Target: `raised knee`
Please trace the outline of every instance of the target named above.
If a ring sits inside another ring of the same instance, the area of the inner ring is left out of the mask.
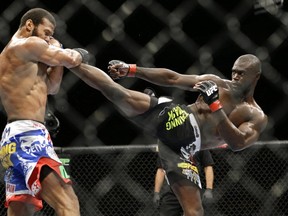
[[[66,199],[62,199],[65,201],[64,202],[60,202],[56,205],[54,210],[56,211],[57,215],[67,215],[76,216],[80,215],[80,209],[78,197],[74,194],[70,195]]]

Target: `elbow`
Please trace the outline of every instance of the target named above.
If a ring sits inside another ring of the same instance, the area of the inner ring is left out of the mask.
[[[82,60],[77,58],[73,58],[75,59],[70,59],[70,60],[66,66],[68,69],[77,67],[78,66],[82,63]]]
[[[54,85],[56,86],[51,87],[53,86],[48,87],[48,95],[55,95],[59,92],[60,88],[60,85]]]
[[[72,68],[74,68],[78,66],[82,63],[82,59],[81,55],[77,52],[74,52],[77,54],[70,56],[71,57],[67,59],[67,65],[65,67],[69,69]]]
[[[238,152],[244,149],[242,148],[237,147],[233,146],[230,146],[230,149],[234,152]]]
[[[243,150],[249,147],[251,145],[247,145],[249,144],[242,142],[244,143],[239,142],[237,143],[233,143],[229,144],[230,149],[234,152],[238,152]]]
[[[49,90],[48,95],[55,95],[59,92],[59,88],[57,89],[53,89]]]

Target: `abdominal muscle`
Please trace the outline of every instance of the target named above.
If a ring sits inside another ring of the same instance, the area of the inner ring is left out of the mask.
[[[27,67],[21,67],[21,71],[17,71],[17,67],[13,67],[9,66],[4,72],[2,71],[0,79],[0,89],[1,101],[3,105],[6,112],[8,121],[23,119],[35,120],[40,122],[44,122],[45,111],[46,107],[47,98],[46,71],[40,70],[37,63],[33,64],[26,64]]]
[[[192,111],[198,123],[201,133],[201,150],[215,148],[225,143],[226,142],[222,139],[217,131],[217,126],[214,122],[210,113],[212,113],[210,112],[208,105],[206,110],[206,105],[204,105],[204,106],[200,103],[197,102],[193,104],[188,107],[192,110]]]

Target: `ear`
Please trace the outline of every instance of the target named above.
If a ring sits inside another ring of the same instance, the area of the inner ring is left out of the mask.
[[[261,76],[261,72],[258,72],[256,76],[256,79],[259,80]]]
[[[26,30],[26,31],[31,32],[34,30],[35,26],[32,20],[30,19],[28,19],[25,24]]]

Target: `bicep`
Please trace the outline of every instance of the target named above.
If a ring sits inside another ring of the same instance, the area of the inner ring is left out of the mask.
[[[70,57],[71,59],[73,54],[69,49],[63,49],[56,47],[50,45],[47,49],[38,56],[38,61],[50,66],[66,66],[66,63],[70,61]]]
[[[245,140],[245,143],[250,144],[251,144],[257,141],[261,133],[264,129],[267,123],[267,121],[266,116],[263,116],[256,118],[248,122],[242,123],[238,128],[244,136]]]
[[[34,38],[32,39],[27,41],[25,45],[26,54],[27,58],[31,58],[27,60],[29,60],[43,63],[49,66],[69,66],[69,65],[73,60],[73,54],[76,54],[69,49],[63,49],[49,44],[43,40]]]

